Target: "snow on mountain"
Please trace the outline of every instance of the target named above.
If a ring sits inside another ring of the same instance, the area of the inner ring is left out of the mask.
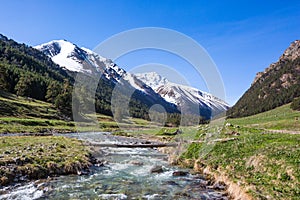
[[[130,74],[115,64],[112,60],[105,58],[86,48],[80,48],[76,45],[65,40],[55,40],[44,44],[36,46],[35,48],[41,51],[51,58],[53,62],[71,71],[94,74],[98,73],[107,79],[114,82],[131,86],[133,89],[137,90],[144,96],[144,100],[151,103],[159,102],[173,109],[177,107],[187,113],[198,114],[196,107],[200,108],[200,114],[210,118],[211,113],[218,113],[226,110],[228,106],[225,102],[207,93],[203,92],[198,89],[169,82],[167,79],[154,72],[139,74]]]
[[[146,83],[149,86],[155,90],[159,87],[168,83],[169,81],[165,78],[161,76],[155,72],[150,72],[148,73],[136,73],[135,76],[139,79]]]
[[[126,73],[123,69],[119,67],[109,59],[105,58],[86,48],[80,48],[76,45],[72,43],[65,40],[56,40],[40,45],[36,46],[35,48],[41,51],[51,58],[53,62],[71,71],[78,72],[84,72],[89,73],[98,72],[103,74],[107,79],[111,79],[114,81],[118,81],[122,76],[122,75]]]
[[[194,110],[195,106],[200,107],[200,112],[208,112],[208,110],[215,114],[222,112],[228,109],[229,105],[222,100],[208,93],[204,92],[192,87],[181,85],[174,83],[170,82],[165,78],[154,72],[148,73],[136,74],[137,79],[138,78],[150,86],[167,101],[176,105],[182,109],[185,109],[185,111],[190,113],[197,114],[199,110]]]
[[[77,72],[82,70],[82,68],[81,61],[75,57],[72,57],[72,52],[75,52],[78,48],[73,44],[64,40],[56,40],[51,42],[41,45],[35,47],[35,48],[41,51],[42,51],[52,59],[55,63],[67,68],[68,70]]]
[[[56,40],[40,45],[36,46],[35,48],[41,51],[52,59],[52,61],[64,68],[70,71],[86,73],[100,75],[113,82],[116,84],[119,83],[123,87],[131,87],[131,89],[137,90],[143,102],[149,105],[159,103],[166,106],[168,111],[173,112],[178,112],[176,105],[170,103],[166,101],[150,87],[143,82],[134,75],[127,72],[115,64],[112,60],[105,58],[90,50],[86,48],[80,48],[76,45],[72,43],[65,40]],[[127,88],[125,91],[132,91]]]

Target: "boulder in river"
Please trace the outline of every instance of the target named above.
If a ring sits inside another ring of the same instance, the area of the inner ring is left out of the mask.
[[[163,170],[162,166],[155,166],[149,171],[152,173],[162,173],[163,171]]]
[[[131,162],[130,160],[130,164],[140,166],[142,166],[144,163],[140,161],[136,160],[132,160]]]
[[[188,175],[188,172],[182,171],[174,171],[172,175],[175,176],[184,176]]]

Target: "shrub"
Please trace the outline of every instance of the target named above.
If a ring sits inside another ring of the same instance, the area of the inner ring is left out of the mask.
[[[292,101],[291,105],[291,109],[300,111],[300,97],[299,97],[297,98],[296,98]]]

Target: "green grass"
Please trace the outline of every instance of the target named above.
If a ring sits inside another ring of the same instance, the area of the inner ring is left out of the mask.
[[[188,145],[186,151],[181,154],[179,158],[179,163],[188,166],[193,166],[193,162],[198,162],[201,167],[210,167],[214,173],[218,174],[221,172],[225,173],[231,181],[238,183],[240,187],[244,188],[254,199],[299,199],[300,195],[300,134],[276,133],[265,131],[268,129],[280,130],[299,131],[299,121],[294,119],[300,116],[300,112],[291,110],[288,104],[267,112],[247,117],[235,119],[228,119],[225,123],[230,123],[230,126],[224,126],[218,138],[236,138],[226,142],[215,142],[213,148],[208,151],[206,155],[200,153],[206,149],[205,143],[197,142]],[[212,131],[210,127],[201,125],[198,129],[198,132],[194,138],[199,141],[204,140],[207,134]],[[239,133],[237,136],[232,133]],[[194,160],[191,164],[190,160]]]
[[[142,119],[130,118],[119,124],[110,116],[108,116],[101,114],[91,114],[87,116],[97,120],[97,124],[86,122],[75,123],[65,120],[52,104],[45,102],[29,98],[19,97],[15,95],[1,91],[0,92],[0,133],[33,133],[56,132],[77,132],[100,131],[106,131],[111,132],[123,130],[135,130],[154,128],[155,124]]]
[[[233,180],[239,181],[245,185],[250,185],[254,187],[248,191],[255,197],[260,199],[271,195],[275,199],[292,199],[300,196],[300,168],[300,138],[298,135],[280,134],[270,134],[250,133],[245,133],[240,136],[238,140],[225,143],[217,143],[212,151],[203,159],[206,164],[213,167],[215,169],[222,169]]]
[[[59,113],[52,104],[37,100],[29,98],[19,97],[10,93],[0,92],[0,133],[24,133],[47,132],[72,132],[76,129],[74,123],[63,120]]]
[[[74,122],[70,122],[61,120],[52,120],[37,118],[29,118],[7,117],[0,117],[0,133],[33,133],[54,132],[71,132],[75,131],[76,128]]]
[[[228,119],[227,122],[243,126],[269,129],[278,130],[289,130],[300,131],[300,113],[299,111],[295,111],[290,108],[290,104],[286,104],[288,105],[285,105],[269,111],[255,115],[247,117],[234,119]]]
[[[9,137],[0,137],[0,185],[5,185],[13,182],[13,179],[19,175],[27,175],[29,179],[45,178],[52,175],[71,174],[75,174],[82,169],[86,169],[91,165],[90,160],[90,150],[78,140],[64,137],[44,136],[40,137],[28,136],[16,137],[13,136]]]
[[[220,171],[224,172],[230,179],[246,189],[255,199],[266,199],[267,195],[273,199],[297,199],[300,195],[300,139],[299,135],[274,133],[270,134],[266,134],[258,129],[239,127],[241,128],[227,128],[226,131],[234,131],[239,130],[240,136],[227,136],[224,131],[220,137],[235,137],[239,139],[225,142],[216,142],[212,149],[204,157],[199,157],[200,152],[206,147],[201,143],[193,143],[188,146],[186,151],[179,157],[179,162],[187,165],[187,160],[198,160],[202,166],[210,166],[217,173]]]
[[[19,97],[10,93],[0,92],[0,116],[5,117],[12,117],[10,116],[19,117],[36,117],[48,119],[58,119],[60,118],[59,113],[54,107],[54,106],[49,103],[44,102],[29,98]]]

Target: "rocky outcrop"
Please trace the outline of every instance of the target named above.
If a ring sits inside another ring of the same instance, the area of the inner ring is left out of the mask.
[[[294,40],[296,41],[292,42],[290,46],[288,47],[280,58],[279,61],[284,62],[282,61],[289,60],[294,60],[300,57],[300,40]]]
[[[285,62],[289,60],[292,61],[300,57],[300,40],[295,40],[295,41],[291,43],[291,44],[284,52],[276,63],[272,63],[269,67],[264,70],[264,72],[258,72],[255,77],[254,80],[251,85],[252,85],[258,81],[264,74],[266,74],[272,70],[276,68],[277,68],[277,71],[280,67],[280,64]]]

